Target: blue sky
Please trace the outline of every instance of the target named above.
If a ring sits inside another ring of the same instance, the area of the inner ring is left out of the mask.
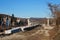
[[[17,17],[21,17],[25,18],[30,17],[40,17],[38,18],[43,17],[50,17],[50,15],[51,13],[47,4],[48,2],[51,3],[56,4],[60,4],[60,1],[58,0],[0,0],[0,13],[5,14],[12,15],[13,14]]]

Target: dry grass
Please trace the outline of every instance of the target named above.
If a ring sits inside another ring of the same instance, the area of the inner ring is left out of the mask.
[[[16,33],[11,35],[0,38],[0,40],[40,40],[42,35],[42,34],[39,33],[41,32],[36,32],[42,28],[40,27],[38,27],[34,29],[29,31],[21,32]],[[33,36],[33,34],[34,34],[34,35]]]
[[[43,29],[43,28],[39,26],[39,27],[36,28],[29,31],[21,32],[15,33],[11,35],[3,37],[1,38],[0,36],[0,40],[52,40],[48,37],[44,36],[44,33],[41,34],[41,31],[39,30]],[[59,35],[58,33],[54,39],[55,40],[60,40],[60,32]]]

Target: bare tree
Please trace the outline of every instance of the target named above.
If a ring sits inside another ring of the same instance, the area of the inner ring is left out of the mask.
[[[59,16],[60,12],[59,14],[60,9],[59,11],[59,5],[54,4],[54,5],[50,3],[48,3],[49,9],[51,10],[53,17],[59,17],[60,15]]]
[[[49,9],[51,10],[52,14],[56,21],[57,26],[59,23],[60,25],[60,5],[59,5],[48,3]]]
[[[59,24],[60,26],[60,5],[59,5],[48,3],[48,6],[51,12],[55,22],[56,22],[56,30],[58,31],[60,27]]]

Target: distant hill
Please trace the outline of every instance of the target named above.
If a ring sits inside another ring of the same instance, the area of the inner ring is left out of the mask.
[[[8,16],[11,17],[10,15],[2,14],[0,14],[0,17]]]
[[[0,18],[4,17],[5,15],[5,17],[10,16],[8,17],[12,18],[12,16],[5,14],[0,14]],[[15,17],[14,15],[14,19],[18,18],[19,17]],[[27,19],[25,18],[19,18],[23,20],[23,19]]]
[[[46,18],[30,18],[30,21],[36,23],[42,24],[46,24],[47,20]]]

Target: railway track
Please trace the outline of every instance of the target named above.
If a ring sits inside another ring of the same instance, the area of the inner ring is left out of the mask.
[[[29,26],[24,26],[12,28],[8,30],[3,31],[5,32],[0,32],[0,36],[2,34],[10,34],[22,31],[22,32],[31,30],[39,26],[40,25],[37,24]]]

